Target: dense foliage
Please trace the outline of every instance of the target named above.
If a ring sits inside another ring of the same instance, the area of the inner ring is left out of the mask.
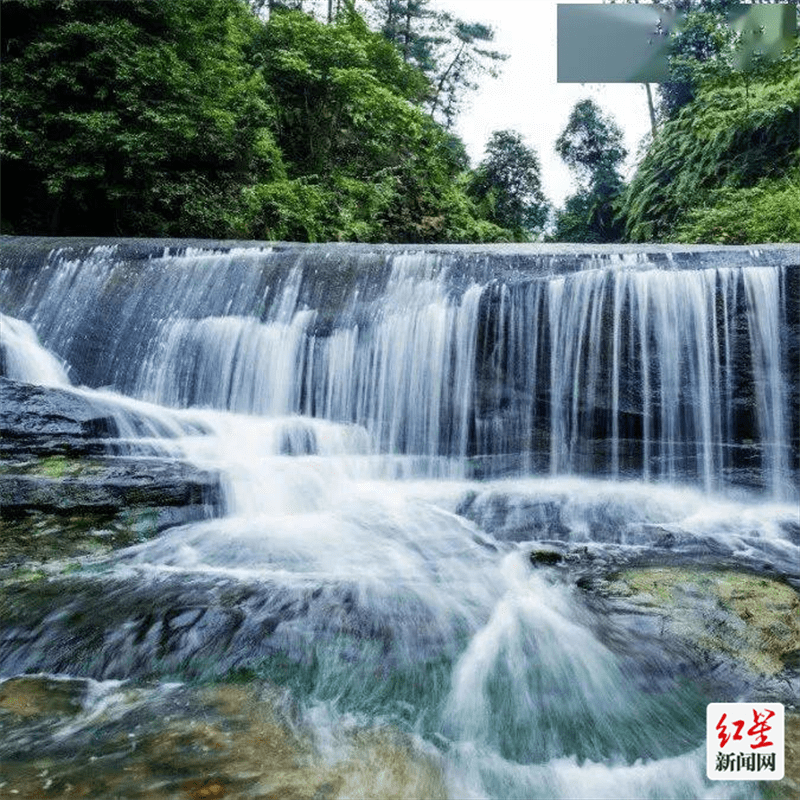
[[[579,183],[579,191],[566,199],[564,208],[556,213],[554,241],[570,241],[603,243],[621,240],[622,229],[616,215],[616,202],[625,185],[618,169],[627,154],[623,144],[623,132],[612,119],[603,114],[593,99],[584,99],[575,105],[564,130],[557,140],[555,146],[556,151],[576,176]]]
[[[12,230],[29,233],[104,234],[183,234],[226,235],[229,215],[237,205],[241,188],[256,177],[271,178],[281,175],[284,169],[270,130],[272,114],[262,76],[247,63],[244,44],[253,38],[255,20],[237,0],[182,0],[178,2],[57,3],[30,0],[2,3],[2,101],[3,217]]]
[[[2,0],[0,103],[3,233],[226,237],[312,241],[472,242],[524,240],[540,234],[547,213],[537,156],[514,131],[493,133],[483,162],[471,171],[463,143],[450,131],[459,109],[480,74],[493,73],[504,56],[490,49],[492,29],[437,9],[432,0],[363,0],[358,14],[353,0],[118,0]],[[619,128],[590,100],[577,104],[555,148],[577,177],[578,189],[554,216],[553,240],[586,242],[633,241],[741,242],[798,241],[800,221],[800,49],[771,65],[755,61],[742,73],[740,41],[724,20],[733,0],[674,0],[670,5],[689,9],[687,23],[673,41],[670,78],[659,87],[659,127],[628,188],[618,172],[625,153]]]
[[[725,13],[739,0],[705,0],[692,11],[690,3],[674,3],[679,8],[683,5],[688,13],[684,24],[672,38],[670,50],[668,79],[659,85],[660,112],[663,117],[672,118],[688,103],[694,99],[700,86],[712,75],[731,74],[735,39],[735,34],[727,23]]]
[[[240,235],[311,241],[331,240],[450,241],[502,237],[504,233],[476,219],[473,206],[457,182],[467,163],[462,144],[414,104],[428,88],[423,74],[403,61],[395,47],[378,33],[371,32],[361,18],[351,11],[335,25],[324,25],[301,13],[275,13],[257,38],[256,47],[275,110],[277,139],[286,163],[287,178],[245,189],[245,207],[235,226]]]
[[[548,205],[541,188],[540,169],[538,158],[534,150],[526,145],[518,133],[508,130],[493,133],[486,147],[486,155],[473,176],[469,190],[482,204],[487,217],[499,226],[512,230],[517,239],[524,240],[529,232],[542,229],[547,219]]]
[[[797,125],[800,112],[800,75],[789,59],[754,77],[733,76],[725,81],[710,81],[697,87],[697,97],[662,126],[626,192],[623,208],[627,237],[634,241],[697,241],[731,243],[799,240],[800,198],[796,189],[800,172],[800,144]]]
[[[424,109],[436,92],[430,78],[381,33],[371,31],[349,2],[339,3],[336,18],[328,25],[302,12],[272,4],[268,20],[256,13],[265,5],[237,0],[172,0],[168,4],[134,0],[100,3],[89,0],[8,0],[2,4],[3,232],[114,235],[161,235],[313,240],[465,241],[507,239],[513,235],[480,215],[477,203],[466,193],[468,161],[462,144]]]

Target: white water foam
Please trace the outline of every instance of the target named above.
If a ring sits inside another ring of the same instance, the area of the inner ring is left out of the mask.
[[[560,585],[529,571],[520,542],[555,539],[604,546],[600,530],[611,530],[615,545],[646,546],[665,533],[718,542],[734,555],[766,554],[787,564],[799,553],[785,532],[797,513],[791,504],[714,496],[730,422],[730,365],[733,335],[728,319],[717,320],[712,273],[604,270],[540,282],[520,294],[501,286],[492,313],[480,310],[485,287],[474,284],[453,293],[435,258],[412,256],[398,259],[385,296],[366,329],[353,319],[323,337],[312,332],[317,311],[300,306],[300,271],[291,274],[263,321],[237,313],[189,319],[177,313],[165,316],[142,372],[142,395],[170,404],[214,407],[167,408],[106,390],[71,389],[114,414],[123,436],[224,474],[227,517],[179,527],[113,557],[110,570],[188,577],[196,575],[286,586],[354,586],[358,604],[369,612],[400,609],[397,625],[445,642],[455,651],[436,733],[449,743],[445,761],[451,795],[461,797],[731,797],[729,789],[706,781],[699,749],[672,755],[635,754],[630,732],[642,719],[616,657],[583,625],[581,605]],[[768,458],[769,484],[779,497],[785,472],[783,398],[775,331],[766,320],[777,304],[772,277],[719,271],[726,304],[736,305],[736,283],[744,285],[752,356],[759,381],[757,415]],[[630,352],[653,368],[644,372],[642,478],[678,479],[687,447],[704,491],[642,481],[594,480],[560,474],[587,468],[580,444],[596,426],[578,400],[606,398],[611,416],[610,473],[623,475],[623,410],[636,402],[625,395],[624,358]],[[550,414],[539,421],[546,431],[551,477],[485,482],[465,481],[463,466],[473,437],[490,451],[537,421],[533,398],[548,379]],[[560,528],[522,533],[503,542],[503,532],[529,523],[534,505],[556,509]],[[47,363],[29,329],[21,327],[12,347],[34,364]],[[474,367],[479,350],[491,346],[489,316],[498,333],[483,376]],[[545,332],[530,321],[547,308],[550,354],[541,356]],[[498,406],[507,401],[517,418],[484,415],[479,405]],[[507,396],[506,372],[520,374],[522,400]],[[80,270],[71,266],[59,273],[61,282],[80,281]],[[609,747],[621,726],[629,737],[618,752]],[[183,287],[200,295],[214,286],[204,272],[202,285]],[[34,382],[67,379],[52,369]],[[487,523],[496,506],[505,510],[494,527]],[[429,480],[431,464],[450,480]],[[603,340],[605,318],[611,318],[611,337]],[[623,325],[625,304],[636,309]],[[329,668],[348,673],[347,662]],[[386,479],[397,472],[413,480]],[[191,351],[192,369],[181,367]]]
[[[42,347],[32,326],[26,322],[0,314],[0,343],[7,377],[14,380],[52,387],[61,387],[70,385],[64,364],[49,351]]]

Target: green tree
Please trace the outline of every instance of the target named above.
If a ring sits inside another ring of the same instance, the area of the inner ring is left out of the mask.
[[[433,49],[440,39],[432,31],[432,24],[437,15],[431,5],[431,0],[376,0],[375,7],[379,22],[380,30],[386,39],[394,44],[400,52],[405,63],[411,63],[427,75],[435,69]]]
[[[682,0],[669,4],[687,13],[685,25],[673,36],[669,79],[660,86],[662,125],[658,135],[650,145],[620,203],[626,238],[635,241],[673,241],[735,243],[797,240],[800,198],[795,188],[800,182],[800,142],[797,127],[800,99],[800,50],[797,46],[772,63],[762,58],[745,59],[749,49],[744,34],[737,34],[728,23],[726,13],[736,4],[729,0]]]
[[[685,22],[673,36],[670,43],[669,77],[657,87],[662,117],[673,118],[681,108],[693,100],[700,84],[712,75],[729,75],[732,68],[731,59],[736,38],[726,21],[725,14],[732,5],[736,4],[735,0],[704,0],[693,7],[689,2],[676,3],[676,7],[686,13]]]
[[[273,14],[263,29],[256,49],[275,103],[278,141],[294,175],[323,175],[337,169],[344,169],[351,175],[364,177],[382,168],[390,167],[409,155],[408,150],[421,123],[420,116],[410,101],[425,93],[425,81],[418,71],[403,63],[398,53],[380,34],[369,31],[362,18],[353,12],[337,24],[325,25],[302,13],[285,11]]]
[[[565,128],[557,140],[555,146],[556,151],[581,181],[591,184],[603,179],[610,173],[614,173],[627,154],[623,144],[623,134],[618,125],[610,118],[604,115],[598,105],[591,98],[577,102],[571,113]]]
[[[617,220],[615,204],[624,188],[624,183],[619,172],[619,166],[626,156],[622,131],[612,119],[604,115],[598,105],[590,98],[577,103],[571,113],[567,125],[555,143],[555,150],[577,177],[580,187],[578,192],[567,199],[564,209],[556,214],[556,229],[554,237],[557,241],[609,242],[619,240],[622,228]]]
[[[459,178],[467,164],[463,145],[421,110],[418,103],[428,84],[420,71],[403,61],[401,53],[379,33],[371,32],[351,5],[335,24],[325,25],[304,14],[288,11],[273,12],[256,47],[276,107],[277,135],[288,171],[284,182],[266,183],[247,192],[247,210],[239,222],[242,234],[271,238],[413,241],[473,241],[483,236],[500,239],[507,234],[489,223],[483,225]]]
[[[382,34],[370,31],[350,0],[343,0],[336,18],[327,25],[293,8],[294,0],[259,5],[258,0],[181,0],[164,3],[139,0],[99,3],[88,0],[10,0],[2,3],[2,101],[3,231],[21,233],[279,238],[301,240],[471,241],[508,238],[511,234],[485,219],[465,188],[467,160],[463,145],[420,107],[429,95],[430,82]]]
[[[485,150],[485,157],[475,172],[471,185],[471,194],[481,202],[488,219],[497,225],[512,231],[516,239],[525,240],[542,229],[547,217],[548,205],[541,188],[540,166],[538,157],[533,149],[525,144],[521,135],[511,130],[505,130],[492,133]]]
[[[262,78],[248,62],[248,50],[257,22],[239,0],[175,0],[169,3],[123,0],[114,3],[11,0],[2,3],[2,115],[3,211],[6,227],[30,233],[225,236],[241,198],[241,187],[257,178],[280,175],[284,167],[270,132],[271,115]]]
[[[487,46],[494,40],[494,32],[491,27],[479,22],[468,22],[446,13],[437,15],[437,25],[443,33],[435,41],[434,61],[435,69],[431,75],[432,93],[427,106],[432,116],[441,121],[448,129],[453,126],[468,93],[477,89],[479,77],[486,75],[498,77],[500,63],[509,56]]]
[[[405,62],[416,66],[428,80],[429,88],[425,98],[425,107],[434,118],[451,129],[467,95],[477,87],[477,80],[483,75],[497,76],[500,63],[508,56],[489,47],[495,35],[491,27],[479,22],[468,22],[448,12],[436,10],[431,0],[372,0],[372,22],[399,50]]]
[[[681,109],[695,98],[699,87],[713,81],[724,82],[738,73],[747,87],[748,75],[763,69],[766,65],[755,56],[747,62],[743,73],[742,62],[747,52],[745,35],[731,27],[731,12],[742,6],[739,0],[667,0],[663,5],[684,13],[685,19],[672,36],[670,44],[669,77],[659,85],[660,112],[663,118],[673,119]],[[799,5],[797,0],[760,0],[760,4]]]

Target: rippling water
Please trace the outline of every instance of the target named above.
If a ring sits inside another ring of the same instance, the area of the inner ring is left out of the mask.
[[[93,563],[91,571],[60,579],[32,634],[4,647],[2,675],[36,671],[95,680],[73,725],[87,727],[134,702],[115,681],[157,677],[165,690],[189,677],[219,680],[242,674],[289,689],[319,752],[332,763],[346,760],[341,728],[389,726],[410,737],[418,757],[432,758],[451,798],[711,798],[759,796],[756,786],[707,782],[704,745],[705,704],[715,699],[706,682],[669,674],[648,684],[646,664],[664,657],[650,640],[642,640],[638,672],[600,632],[596,613],[559,568],[531,569],[529,553],[542,543],[560,553],[666,553],[665,558],[712,556],[728,564],[767,564],[779,574],[795,574],[800,550],[792,535],[796,522],[782,308],[785,270],[762,266],[673,271],[638,262],[506,282],[454,275],[445,258],[423,254],[397,254],[374,297],[355,279],[329,322],[330,309],[309,306],[315,279],[301,260],[270,288],[254,265],[270,256],[262,252],[167,255],[144,263],[134,276],[106,247],[77,260],[55,253],[17,312],[30,322],[2,317],[6,374],[14,379],[70,389],[114,414],[132,456],[146,447],[221,472],[225,497],[221,517],[178,527]],[[97,306],[116,292],[122,313],[103,342],[93,341],[95,388],[71,386],[69,355],[87,343]],[[51,740],[73,736],[78,728],[52,726]],[[92,630],[91,653],[70,634]]]

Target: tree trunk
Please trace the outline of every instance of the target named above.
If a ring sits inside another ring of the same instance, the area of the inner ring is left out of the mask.
[[[645,83],[646,93],[647,91],[648,106],[651,125],[651,131],[653,140],[655,140],[656,134],[656,121],[653,101],[651,89],[649,83]]]
[[[432,118],[437,107],[440,95],[444,87],[445,81],[455,65],[459,60],[467,42],[462,41],[460,48],[438,82],[436,91],[434,95],[431,107],[431,116]]]

